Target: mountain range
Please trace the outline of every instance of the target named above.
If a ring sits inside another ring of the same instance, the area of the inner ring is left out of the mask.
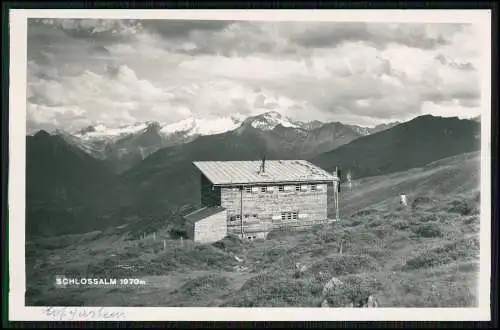
[[[461,154],[479,149],[480,123],[474,120],[421,116],[407,122],[382,126],[366,131],[359,127],[335,123],[310,122],[306,123],[292,122],[274,112],[244,119],[233,129],[213,134],[197,135],[177,131],[165,136],[165,128],[154,122],[136,125],[134,132],[105,134],[103,130],[89,128],[76,134],[59,132],[52,135],[43,131],[27,138],[27,219],[28,235],[50,235],[90,231],[124,223],[135,217],[159,217],[167,219],[169,215],[186,206],[197,207],[199,202],[199,176],[191,162],[197,160],[249,160],[260,159],[264,153],[268,159],[307,159],[329,171],[336,166],[353,171],[354,178],[385,174],[415,168],[446,157]],[[140,152],[131,165],[120,167],[116,165],[125,159],[132,160],[131,154],[137,155],[137,148]]]
[[[295,148],[300,156],[307,158],[317,155],[349,142],[359,137],[371,134],[397,125],[399,122],[379,125],[372,128],[353,125],[348,125],[337,122],[329,122],[325,123],[317,120],[308,122],[294,121],[275,111],[271,111],[242,119],[234,117],[210,119],[204,119],[192,118],[168,125],[164,125],[156,121],[143,122],[117,128],[108,128],[104,125],[88,126],[76,132],[55,131],[55,135],[60,135],[69,143],[76,146],[96,158],[104,161],[118,173],[124,172],[161,148],[188,143],[199,137],[249,129],[259,130],[272,148],[280,148],[285,142],[288,148]]]

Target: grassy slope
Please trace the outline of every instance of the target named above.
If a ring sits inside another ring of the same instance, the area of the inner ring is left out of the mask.
[[[343,203],[345,216],[342,221],[326,227],[316,227],[304,232],[275,232],[267,241],[241,242],[229,238],[225,239],[226,252],[214,247],[169,240],[166,252],[162,250],[162,242],[158,240],[125,240],[125,233],[89,233],[78,241],[73,237],[61,237],[59,241],[39,242],[27,247],[28,290],[27,304],[45,305],[154,306],[275,306],[318,306],[322,299],[321,291],[324,283],[315,278],[319,271],[327,272],[340,278],[346,285],[346,289],[329,295],[332,302],[343,305],[346,299],[369,293],[375,293],[383,307],[445,307],[477,305],[476,294],[476,277],[478,273],[479,221],[479,198],[476,172],[479,164],[476,153],[439,161],[422,168],[383,177],[366,178],[358,183],[353,192],[344,194]],[[91,275],[144,278],[148,284],[129,288],[53,289],[55,274]],[[305,278],[293,278],[293,264],[298,261],[310,266]],[[411,206],[403,211],[397,205],[400,188],[409,194]],[[117,263],[134,265],[136,270],[119,270],[115,267]],[[233,268],[238,265],[246,266],[247,270],[237,271]],[[231,252],[244,259],[238,264]],[[340,241],[343,253],[339,254]]]

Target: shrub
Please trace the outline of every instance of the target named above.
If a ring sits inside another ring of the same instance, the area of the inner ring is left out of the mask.
[[[312,306],[315,299],[315,294],[319,293],[322,289],[321,285],[317,283],[313,283],[305,279],[296,280],[279,272],[273,272],[259,275],[248,280],[238,291],[234,293],[234,298],[220,306],[227,307],[303,307]]]
[[[363,217],[365,216],[374,214],[379,213],[379,211],[375,209],[367,209],[359,211],[352,216],[354,217]]]
[[[420,222],[430,222],[439,220],[439,218],[435,213],[432,213],[428,214],[422,214],[420,217]]]
[[[442,237],[443,233],[441,228],[439,224],[435,223],[429,223],[427,224],[423,224],[418,226],[414,229],[414,233],[419,236],[422,237],[427,238]]]
[[[310,267],[308,271],[313,273],[324,272],[328,272],[334,276],[340,276],[350,274],[354,274],[360,272],[367,272],[380,270],[380,265],[376,261],[376,260],[368,256],[356,255],[339,255],[337,256],[324,258],[324,259],[314,264]]]
[[[480,223],[480,218],[476,215],[471,215],[473,216],[468,216],[463,218],[463,223],[468,225],[472,224],[479,225]]]
[[[167,248],[167,250],[162,252],[151,261],[155,265],[159,265],[164,270],[177,270],[181,269],[188,270],[211,270],[215,269],[220,270],[231,270],[238,262],[228,254],[210,245],[187,245],[182,247],[176,246],[171,246]]]
[[[406,261],[401,270],[413,270],[433,267],[446,264],[458,260],[467,260],[473,258],[477,258],[479,251],[479,242],[478,238],[472,238],[468,239],[464,239],[449,243],[443,246],[426,251],[415,257]]]
[[[398,230],[405,230],[409,228],[409,224],[408,221],[404,220],[398,220],[392,223],[392,227]]]
[[[363,221],[359,219],[356,218],[352,219],[352,218],[348,220],[343,222],[343,225],[347,227],[354,227],[359,225],[363,223]]]
[[[433,201],[430,197],[426,196],[418,196],[413,200],[411,204],[411,208],[414,210],[421,209],[423,208],[423,206],[431,204]]]
[[[357,275],[348,276],[340,278],[344,285],[337,286],[328,292],[326,298],[330,305],[334,307],[343,307],[352,302],[354,302],[356,305],[371,295],[376,295],[383,287],[381,282],[375,279]]]
[[[214,274],[210,274],[194,278],[184,283],[181,287],[174,291],[174,293],[179,293],[186,294],[190,296],[197,296],[208,293],[213,291],[217,292],[222,291],[226,291],[231,288],[229,287],[230,283],[229,279],[226,277]]]
[[[475,211],[474,207],[470,206],[466,201],[462,200],[455,200],[449,203],[448,212],[461,214],[462,215],[471,215]]]
[[[373,219],[373,220],[367,223],[366,224],[367,227],[373,228],[378,227],[384,224],[385,222],[384,220],[378,219]]]

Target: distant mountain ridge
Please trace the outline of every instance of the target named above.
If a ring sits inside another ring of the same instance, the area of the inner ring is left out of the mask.
[[[424,115],[388,129],[359,138],[330,151],[312,158],[311,162],[331,172],[336,166],[353,171],[355,177],[361,177],[379,175],[405,170],[416,167],[447,157],[475,151],[480,149],[480,123],[474,120],[465,119],[437,117],[429,115]]]
[[[103,125],[87,126],[73,133],[57,130],[53,134],[60,135],[69,143],[76,146],[96,158],[104,161],[114,168],[116,172],[121,173],[130,168],[161,148],[188,143],[199,137],[219,134],[246,129],[254,129],[260,131],[268,141],[270,146],[278,148],[280,143],[295,145],[301,150],[298,154],[308,157],[330,150],[361,136],[366,135],[395,126],[398,122],[381,125],[371,128],[352,125],[346,125],[339,122],[330,122],[326,123],[316,120],[309,122],[294,121],[276,111],[271,111],[256,115],[245,118],[235,117],[209,119],[202,119],[190,118],[174,124],[164,125],[156,121],[150,121],[117,128],[108,128]]]

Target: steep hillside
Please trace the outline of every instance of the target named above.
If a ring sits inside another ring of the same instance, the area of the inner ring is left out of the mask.
[[[103,188],[114,183],[114,173],[106,166],[81,150],[69,144],[60,136],[53,136],[44,131],[40,131],[36,135],[27,137],[26,144],[26,214],[27,232],[28,236],[35,233],[48,233],[57,232],[63,228],[77,228],[96,223],[89,215],[97,211],[95,205]]]
[[[424,115],[386,130],[359,138],[336,149],[313,158],[311,162],[331,172],[337,165],[346,170],[351,170],[355,178],[385,174],[422,166],[438,159],[478,150],[480,146],[480,124],[471,120],[461,120],[457,118],[443,118]]]
[[[340,146],[350,142],[362,136],[357,130],[340,123],[329,123],[307,131],[301,128],[287,127],[278,124],[273,130],[259,132],[267,142],[268,150],[287,150],[291,153],[295,153],[298,158],[309,158],[334,149]]]
[[[393,202],[392,207],[397,206],[400,194],[406,194],[410,201],[420,195],[433,196],[448,195],[452,196],[470,193],[478,193],[480,189],[480,163],[479,152],[472,152],[438,160],[421,167],[399,172],[354,180],[352,190],[349,190],[346,184],[341,186],[340,201],[341,216],[349,216],[366,207],[379,204],[383,205],[389,201]],[[330,204],[329,214],[334,215],[333,203]],[[329,191],[330,198],[334,195]]]

